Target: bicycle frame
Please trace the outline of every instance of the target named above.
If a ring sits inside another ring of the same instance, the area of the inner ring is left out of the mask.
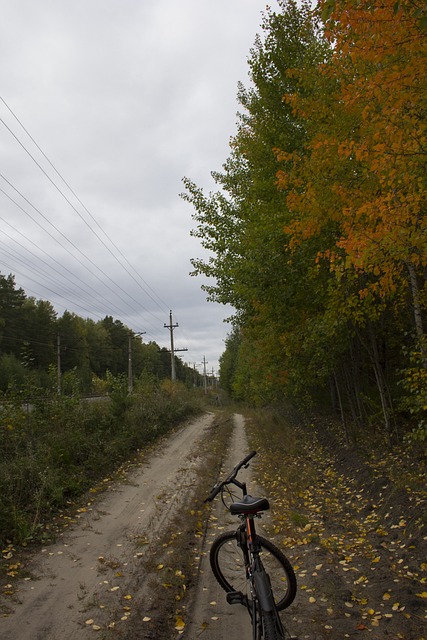
[[[241,516],[242,522],[238,529],[238,545],[241,549],[243,554],[246,572],[246,577],[250,584],[250,591],[252,598],[251,603],[247,602],[247,607],[252,619],[253,636],[253,640],[257,640],[259,636],[259,627],[262,623],[261,616],[257,616],[258,611],[257,602],[258,600],[261,610],[274,612],[277,626],[283,632],[281,621],[275,606],[269,579],[266,573],[259,554],[261,550],[261,546],[258,542],[255,523],[253,514],[249,514],[245,516]]]

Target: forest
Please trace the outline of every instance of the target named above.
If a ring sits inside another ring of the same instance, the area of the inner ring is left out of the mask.
[[[59,317],[50,302],[27,297],[23,289],[16,286],[13,274],[5,276],[0,274],[0,391],[6,392],[11,388],[26,388],[31,395],[31,389],[48,389],[60,386],[63,393],[104,394],[110,389],[112,380],[118,377],[129,377],[129,345],[131,349],[131,370],[132,382],[143,374],[153,376],[159,380],[171,377],[171,355],[168,349],[159,347],[155,342],[143,343],[142,336],[135,334],[119,320],[109,316],[97,322],[66,311]],[[175,355],[176,379],[190,387],[203,385],[202,376]]]
[[[211,284],[204,287],[210,300],[231,305],[235,310],[220,369],[221,385],[235,398],[259,406],[275,405],[287,399],[307,413],[315,411],[337,416],[348,443],[368,431],[379,433],[390,443],[406,438],[420,442],[427,440],[427,357],[425,327],[427,288],[426,200],[427,196],[427,8],[422,0],[323,0],[313,9],[312,3],[279,0],[280,12],[267,7],[258,36],[248,58],[250,86],[238,85],[238,128],[230,143],[230,153],[221,170],[212,172],[217,189],[208,195],[187,176],[182,197],[193,206],[194,234],[211,254],[207,260],[195,258],[193,275],[209,276]]]

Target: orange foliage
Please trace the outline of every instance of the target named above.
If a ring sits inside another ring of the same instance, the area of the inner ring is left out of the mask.
[[[304,156],[290,158],[278,153],[278,160],[286,159],[291,168],[277,175],[278,187],[287,191],[287,203],[295,218],[285,231],[292,236],[291,247],[296,245],[312,235],[318,234],[331,222],[337,223],[340,229],[336,247],[326,247],[322,255],[333,257],[331,268],[338,269],[337,255],[354,268],[372,274],[376,291],[382,295],[392,294],[408,262],[419,270],[427,266],[426,218],[427,182],[427,36],[414,12],[408,10],[409,4],[402,1],[397,10],[395,0],[343,0],[337,2],[327,22],[327,36],[333,46],[332,59],[318,69],[317,86],[309,97],[285,96],[297,115],[306,119],[310,137]]]

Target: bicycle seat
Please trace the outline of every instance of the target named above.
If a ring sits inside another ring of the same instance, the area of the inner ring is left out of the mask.
[[[256,498],[246,494],[241,502],[235,502],[230,505],[230,513],[235,515],[240,514],[245,514],[256,513],[260,511],[264,511],[269,509],[269,503],[267,498]]]

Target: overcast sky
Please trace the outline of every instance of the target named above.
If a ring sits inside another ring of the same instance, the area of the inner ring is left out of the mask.
[[[190,236],[193,208],[179,197],[184,175],[208,191],[215,188],[209,172],[220,169],[229,154],[229,140],[236,130],[237,82],[249,83],[247,59],[262,20],[265,0],[0,0],[0,273],[15,274],[16,282],[30,296],[51,301],[60,316],[65,309],[95,320],[111,315],[136,331],[146,331],[144,338],[169,348],[169,309],[173,309],[175,347],[189,350],[178,354],[186,362],[200,364],[206,356],[208,370],[216,370],[230,326],[222,322],[233,310],[207,301],[200,278],[190,277],[190,258],[205,255],[198,241]]]

